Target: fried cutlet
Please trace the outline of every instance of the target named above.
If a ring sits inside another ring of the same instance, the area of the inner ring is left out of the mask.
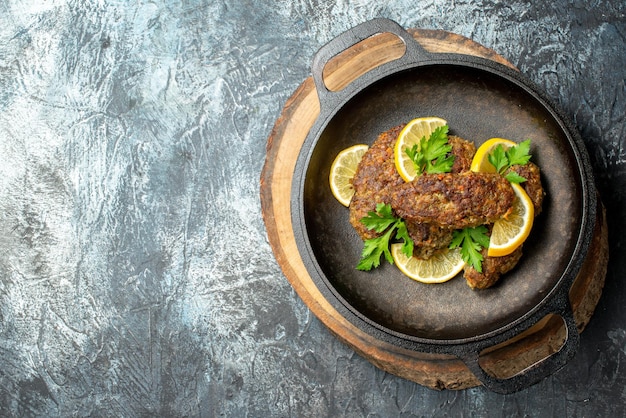
[[[462,173],[424,174],[413,181],[395,186],[391,194],[391,205],[399,217],[412,222],[431,224],[446,228],[459,229],[492,223],[511,210],[515,194],[508,181],[500,175],[495,173],[477,173],[468,171]]]
[[[455,156],[453,165],[451,169],[451,173],[460,173],[471,170],[470,169],[473,157],[476,152],[476,148],[474,143],[457,136],[449,135],[448,138],[448,144],[452,146],[451,154]]]
[[[390,204],[396,215],[404,219],[409,234],[414,242],[414,256],[427,259],[436,252],[449,246],[454,230],[486,224],[491,228],[493,223],[511,210],[515,195],[507,180],[498,174],[469,172],[476,149],[474,144],[457,136],[449,135],[448,140],[455,158],[451,173],[439,174],[425,174],[406,184],[395,169],[394,146],[398,136],[404,125],[400,125],[381,134],[364,155],[352,181],[355,193],[350,205],[350,222],[364,241],[380,235],[366,228],[360,221],[371,211],[375,211],[377,203]],[[522,255],[522,245],[511,254],[501,257],[487,257],[487,249],[483,249],[482,274],[469,265],[464,268],[464,276],[469,287],[476,289],[483,289],[493,286],[501,276],[515,267]],[[532,163],[509,168],[528,180],[521,184],[533,202],[536,216],[540,213],[545,193],[541,183],[539,167]]]
[[[519,261],[522,255],[522,246],[520,246],[509,255],[498,257],[488,257],[486,248],[481,251],[483,257],[482,266],[482,274],[469,265],[464,266],[464,277],[469,287],[473,289],[485,289],[494,285],[499,280],[501,276],[514,268]]]
[[[379,235],[376,231],[369,230],[361,223],[361,219],[367,216],[369,211],[374,211],[378,203],[391,203],[391,194],[394,188],[405,183],[396,170],[394,158],[394,146],[400,132],[405,125],[401,125],[382,133],[363,156],[352,182],[355,193],[350,204],[350,221],[352,225],[363,240],[374,238]],[[448,246],[452,239],[452,228],[407,220],[407,229],[414,243],[414,255],[425,259],[430,257],[435,251]],[[472,158],[476,150],[473,143],[456,136],[449,136],[448,141],[452,148],[451,154],[456,157],[451,172],[458,173],[469,170]]]
[[[520,260],[523,250],[523,246],[521,245],[512,253],[505,256],[493,257],[487,256],[487,249],[483,249],[481,253],[483,256],[482,269],[482,273],[480,273],[470,266],[465,266],[464,271],[464,277],[468,285],[474,289],[484,289],[492,286],[498,281],[501,276],[514,268]],[[509,171],[514,171],[527,180],[520,184],[532,201],[534,209],[534,217],[538,216],[542,209],[542,205],[545,194],[541,181],[539,167],[533,163],[529,162],[527,164],[521,165],[515,165],[509,168]]]
[[[533,203],[535,217],[539,215],[541,211],[545,192],[542,186],[541,179],[540,170],[538,166],[531,162],[524,165],[515,165],[509,168],[509,171],[514,171],[526,179],[527,180],[519,184],[521,185]]]
[[[453,238],[453,229],[442,227],[436,225],[407,221],[405,221],[409,235],[414,243],[414,247],[413,256],[423,259],[428,259],[437,251],[448,247]]]
[[[350,204],[350,222],[363,240],[374,238],[378,235],[375,231],[369,230],[361,223],[361,219],[367,216],[369,211],[375,211],[377,203],[390,203],[390,188],[405,182],[396,171],[394,160],[394,146],[398,136],[404,125],[400,125],[382,133],[363,156],[361,161],[352,180],[352,184],[355,192]]]

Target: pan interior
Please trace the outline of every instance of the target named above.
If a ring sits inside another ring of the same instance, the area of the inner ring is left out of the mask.
[[[303,202],[306,231],[314,257],[321,271],[321,279],[349,309],[379,327],[412,337],[442,340],[470,338],[492,332],[517,320],[537,306],[558,282],[572,257],[582,222],[582,198],[581,173],[567,135],[550,111],[535,97],[517,84],[488,71],[455,65],[422,66],[395,74],[367,87],[345,104],[330,121],[315,143],[305,175]],[[363,244],[349,222],[349,211],[334,199],[329,188],[328,179],[331,163],[340,150],[358,143],[371,144],[381,132],[420,116],[438,116],[447,120],[452,134],[474,141],[477,147],[491,137],[503,137],[517,142],[532,139],[532,161],[540,166],[546,196],[541,214],[535,221],[532,233],[524,245],[524,255],[515,269],[504,276],[495,287],[484,290],[471,290],[460,275],[445,284],[427,285],[413,281],[383,261],[381,267],[367,273],[356,270]]]

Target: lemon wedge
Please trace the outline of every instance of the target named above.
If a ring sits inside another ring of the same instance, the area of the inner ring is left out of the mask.
[[[417,174],[413,162],[409,157],[405,151],[406,148],[412,148],[416,143],[419,147],[419,141],[424,137],[429,138],[432,133],[436,128],[447,125],[447,121],[438,117],[422,117],[411,120],[401,131],[394,147],[394,160],[396,169],[402,178],[407,182],[413,181]]]
[[[475,172],[492,173],[496,173],[496,168],[489,162],[488,157],[491,152],[499,145],[502,145],[505,150],[517,145],[516,143],[510,140],[501,138],[491,138],[482,144],[477,150],[473,158],[470,168],[471,171]]]
[[[364,144],[357,144],[343,150],[336,156],[332,164],[329,177],[330,187],[334,197],[343,205],[348,207],[354,194],[354,190],[351,181],[355,174],[357,167],[363,156],[368,149],[368,146]]]
[[[534,217],[534,207],[532,201],[524,190],[519,184],[511,183],[515,193],[515,197],[511,213],[495,222],[493,227],[488,250],[488,256],[496,257],[510,254],[522,244],[527,238],[532,228]]]
[[[397,267],[407,276],[414,280],[427,284],[442,283],[454,278],[463,268],[465,264],[463,260],[459,249],[449,250],[444,250],[435,254],[427,260],[420,259],[415,257],[407,257],[402,251],[402,244],[395,243],[390,246],[392,256]]]

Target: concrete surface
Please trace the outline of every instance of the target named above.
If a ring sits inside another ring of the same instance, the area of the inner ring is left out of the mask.
[[[225,1],[3,0],[0,4],[0,416],[83,417],[211,416],[256,417],[335,417],[450,416],[565,417],[626,416],[626,323],[624,271],[626,172],[626,4],[621,0],[531,2],[518,0],[504,2],[475,0]],[[312,54],[327,41],[352,26],[374,17],[388,17],[407,27],[443,29],[467,36],[503,55],[548,92],[574,120],[587,145],[608,212],[611,255],[605,291],[575,358],[562,370],[529,389],[505,397],[480,389],[437,392],[382,372],[335,339],[306,308],[282,274],[272,254],[261,217],[259,183],[267,137],[286,100],[309,73]]]

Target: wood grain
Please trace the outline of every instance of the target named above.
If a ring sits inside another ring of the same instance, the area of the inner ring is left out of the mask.
[[[276,258],[289,282],[311,311],[341,340],[380,369],[434,389],[461,389],[479,385],[479,381],[460,360],[452,356],[418,352],[400,348],[374,338],[358,329],[339,314],[323,296],[309,275],[300,257],[291,223],[290,198],[293,172],[300,149],[320,110],[319,102],[311,77],[303,82],[286,103],[268,139],[266,159],[261,178],[261,198],[263,215],[270,243]],[[560,318],[551,316],[543,320],[513,340],[487,350],[481,355],[480,364],[489,373],[497,377],[504,378],[514,375],[557,351],[565,339],[565,331]],[[339,90],[372,68],[401,56],[404,50],[403,44],[393,35],[383,34],[369,38],[350,48],[329,61],[324,71],[325,83],[330,90]],[[601,293],[605,277],[608,251],[605,211],[599,210],[594,244],[570,293],[577,325],[581,332],[590,318]],[[459,35],[443,31],[410,29],[411,36],[429,52],[449,52],[473,55],[493,60],[513,68],[513,65],[493,51]]]

